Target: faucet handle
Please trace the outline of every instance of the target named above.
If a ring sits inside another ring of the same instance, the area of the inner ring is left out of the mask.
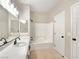
[[[4,44],[8,43],[9,42],[5,41]]]
[[[0,39],[0,41],[4,40],[4,44],[6,44],[7,43],[6,38],[4,38],[4,37]]]
[[[14,45],[18,44],[17,43],[16,39],[15,38]]]

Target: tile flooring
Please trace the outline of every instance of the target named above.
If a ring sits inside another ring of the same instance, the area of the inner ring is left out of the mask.
[[[33,50],[31,52],[30,59],[64,59],[64,57],[63,57],[52,48],[43,48],[45,49],[41,49]]]

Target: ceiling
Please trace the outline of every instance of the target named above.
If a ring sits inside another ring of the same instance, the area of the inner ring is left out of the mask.
[[[34,11],[37,12],[35,11],[40,12],[48,12],[50,9],[55,7],[55,5],[60,1],[58,0],[17,0],[19,3],[28,4],[31,6],[31,11]]]

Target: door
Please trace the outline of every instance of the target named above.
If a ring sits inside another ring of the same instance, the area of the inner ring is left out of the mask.
[[[79,18],[78,16],[77,23],[77,59],[79,59]]]
[[[56,15],[55,18],[54,31],[54,42],[55,48],[63,57],[65,53],[65,11],[62,11],[62,12]]]
[[[71,42],[72,44],[71,45],[72,49],[71,52],[72,52],[71,55],[72,53],[71,59],[79,59],[79,50],[78,52],[79,48],[79,2],[71,6],[71,14],[72,26],[72,38]]]

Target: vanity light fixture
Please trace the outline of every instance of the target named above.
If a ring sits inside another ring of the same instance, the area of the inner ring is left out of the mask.
[[[10,13],[14,16],[17,17],[18,17],[19,13],[19,10],[18,12],[17,8],[14,7],[14,4],[11,4],[10,0],[0,0],[0,5]]]

